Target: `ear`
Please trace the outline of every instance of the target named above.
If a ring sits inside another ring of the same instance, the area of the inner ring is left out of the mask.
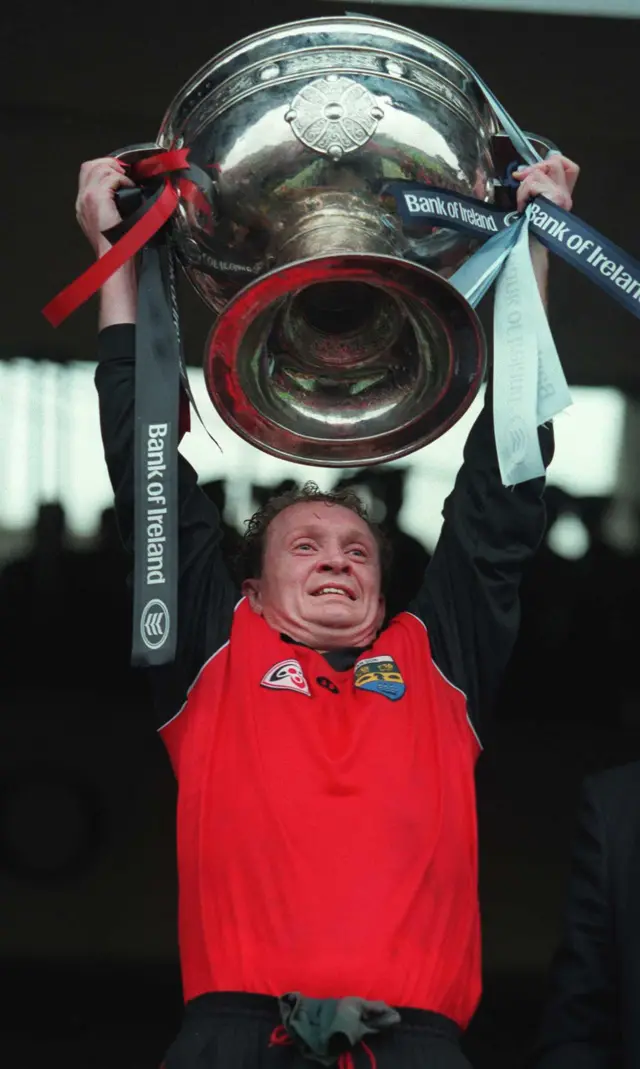
[[[241,587],[242,593],[247,599],[252,610],[259,615],[263,614],[261,591],[261,583],[259,579],[252,578],[244,580]]]

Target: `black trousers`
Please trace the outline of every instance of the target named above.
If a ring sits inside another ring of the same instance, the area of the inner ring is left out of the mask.
[[[281,1022],[276,999],[268,996],[239,993],[213,993],[200,996],[187,1004],[182,1029],[166,1055],[163,1069],[313,1069],[315,1063],[306,1059],[292,1046],[273,1042],[274,1032]],[[459,1048],[460,1030],[454,1022],[438,1014],[412,1009],[400,1008],[401,1024],[387,1031],[367,1038],[366,1046],[357,1046],[348,1057],[343,1056],[339,1069],[472,1069]]]

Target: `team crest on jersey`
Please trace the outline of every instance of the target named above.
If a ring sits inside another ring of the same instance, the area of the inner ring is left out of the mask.
[[[263,677],[261,685],[271,689],[278,689],[289,690],[310,696],[310,691],[301,667],[296,660],[285,660],[274,665]]]
[[[354,671],[354,683],[357,688],[378,693],[394,701],[400,699],[405,693],[405,683],[396,663],[390,656],[382,655],[360,660],[356,663]]]

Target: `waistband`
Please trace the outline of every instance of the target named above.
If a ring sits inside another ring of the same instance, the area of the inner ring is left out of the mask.
[[[235,1016],[259,1019],[275,1023],[280,1020],[279,1004],[277,998],[260,994],[240,992],[210,992],[196,997],[188,1002],[185,1007],[185,1023],[220,1016]],[[456,1044],[460,1042],[462,1031],[456,1022],[436,1012],[406,1007],[395,1007],[400,1015],[402,1021],[392,1030],[400,1032],[420,1032]]]

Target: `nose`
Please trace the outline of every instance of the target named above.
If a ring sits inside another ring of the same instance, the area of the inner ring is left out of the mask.
[[[327,553],[323,561],[319,565],[319,570],[322,572],[337,574],[349,574],[351,571],[351,560],[338,548]]]

